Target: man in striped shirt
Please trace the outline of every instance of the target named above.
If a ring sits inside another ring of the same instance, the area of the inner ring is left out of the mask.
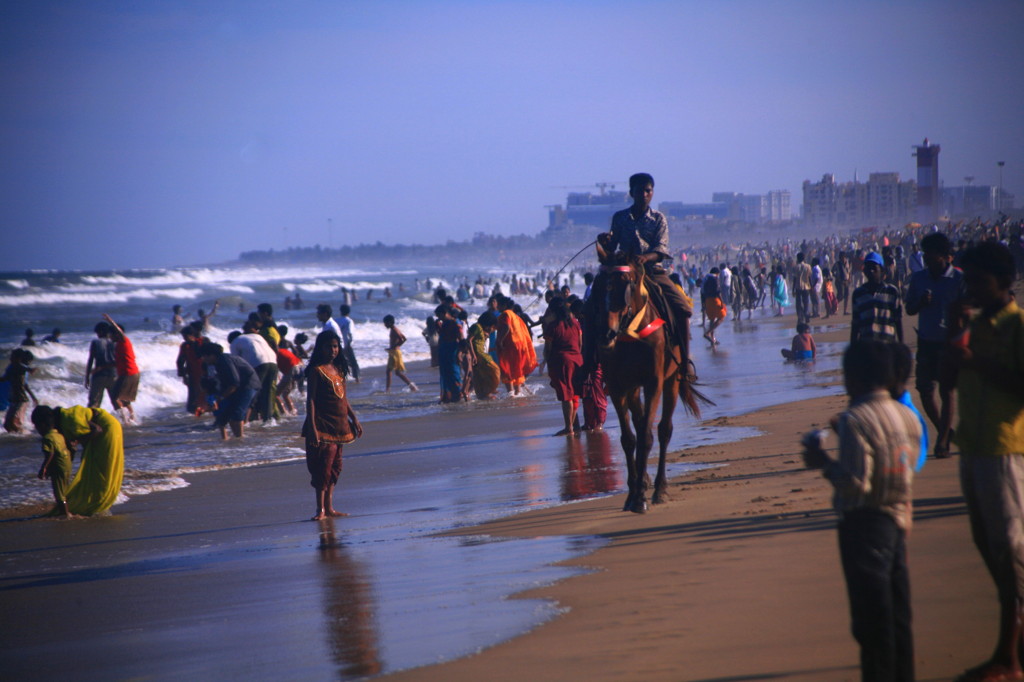
[[[862,680],[914,680],[914,666],[909,577],[906,559],[906,535],[911,526],[912,506],[911,483],[922,430],[916,415],[891,397],[889,389],[893,381],[893,352],[898,346],[876,340],[860,340],[849,345],[842,359],[847,394],[851,397],[849,407],[833,421],[839,440],[839,457],[835,460],[823,451],[820,432],[811,432],[804,437],[804,461],[809,468],[820,468],[834,488],[833,505],[839,516],[838,531],[841,560],[847,584],[853,634],[860,646]]]
[[[864,258],[863,273],[867,281],[855,289],[852,295],[852,306],[851,343],[860,339],[875,339],[883,341],[903,341],[901,293],[897,287],[884,281],[884,262],[880,254],[871,251]]]

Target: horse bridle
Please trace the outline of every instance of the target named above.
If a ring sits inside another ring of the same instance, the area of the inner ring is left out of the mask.
[[[643,314],[646,306],[650,304],[650,296],[642,309],[635,312],[631,311],[633,295],[633,287],[640,286],[634,277],[630,277],[627,281],[624,293],[624,306],[619,313],[618,328],[614,330],[617,338],[633,341],[645,339],[663,326],[666,322],[660,317],[656,317],[647,325],[643,329],[633,332],[628,329],[631,324],[627,323],[627,329],[622,330],[623,320],[627,320]],[[628,265],[618,265],[616,266],[604,266],[604,271],[609,274],[614,273],[625,273],[631,275],[636,271]],[[606,309],[611,310],[610,299],[606,291]]]
[[[628,277],[624,294],[623,308],[620,312],[621,316],[626,316],[630,308],[633,293],[632,288],[635,284],[633,277]],[[602,268],[607,274],[621,273],[632,275],[634,271],[629,265],[619,265],[617,266],[607,265]],[[606,309],[611,311],[611,299],[608,291],[605,294],[606,300]]]

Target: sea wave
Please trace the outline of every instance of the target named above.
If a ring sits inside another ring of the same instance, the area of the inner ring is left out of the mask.
[[[133,301],[164,299],[189,300],[196,299],[204,295],[205,290],[196,288],[171,288],[167,289],[136,289],[125,291],[66,292],[56,291],[31,293],[6,296],[0,296],[0,307],[12,307],[69,304],[98,304],[127,303]]]

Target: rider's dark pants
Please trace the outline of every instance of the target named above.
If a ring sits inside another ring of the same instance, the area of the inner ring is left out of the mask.
[[[674,323],[675,337],[681,348],[689,349],[688,335],[689,325],[688,320],[692,313],[692,307],[685,297],[681,289],[670,279],[668,274],[664,272],[648,272],[648,278],[657,283],[662,293],[672,310],[675,319]]]

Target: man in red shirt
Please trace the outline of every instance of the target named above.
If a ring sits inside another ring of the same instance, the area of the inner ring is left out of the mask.
[[[114,408],[127,410],[129,423],[135,423],[135,415],[132,403],[136,400],[139,383],[140,372],[136,364],[133,345],[122,329],[108,314],[103,314],[104,319],[111,325],[110,335],[115,344],[114,354],[117,379],[112,391],[115,397]]]

